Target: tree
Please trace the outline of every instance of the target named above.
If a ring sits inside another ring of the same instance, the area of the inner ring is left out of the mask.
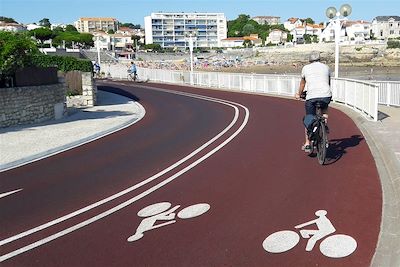
[[[15,73],[15,71],[26,66],[30,66],[32,61],[32,56],[39,53],[35,43],[25,34],[20,34],[3,31],[0,31],[0,79],[4,79],[13,76]]]
[[[242,32],[244,36],[248,36],[253,33],[256,33],[255,28],[252,24],[248,23],[243,27]]]
[[[114,34],[115,32],[115,31],[111,29],[107,31],[107,34]]]
[[[243,32],[242,32],[245,25],[249,23],[250,17],[249,15],[241,14],[240,14],[238,18],[232,21],[228,21],[228,37],[232,37],[243,36]]]
[[[306,44],[310,44],[312,42],[311,39],[311,35],[307,34],[304,34],[303,39],[304,37],[304,41]]]
[[[12,18],[1,16],[0,17],[0,21],[2,21],[6,23],[19,23],[17,22]]]
[[[43,19],[39,21],[39,25],[45,27],[50,28],[51,24],[48,18],[43,18]]]
[[[137,44],[139,44],[139,42],[141,38],[141,37],[136,35],[132,35],[131,38],[133,41],[136,47]]]
[[[69,25],[66,26],[65,31],[66,32],[78,32],[78,30],[74,26],[69,24]]]
[[[310,18],[307,18],[302,21],[304,21],[308,24],[315,24],[314,20]]]
[[[83,46],[86,47],[93,47],[94,45],[93,35],[88,33],[82,33],[79,35],[80,37],[79,43]]]
[[[141,27],[141,25],[139,24],[136,25],[132,23],[120,23],[119,26],[122,27],[127,27],[133,29],[140,29]]]
[[[143,47],[146,49],[150,49],[154,51],[161,51],[161,45],[159,44],[147,44]]]
[[[294,37],[293,36],[292,34],[287,34],[287,40],[288,42],[292,42]]]
[[[47,28],[38,28],[30,31],[31,36],[34,36],[38,41],[39,39],[42,45],[44,42],[45,41],[53,38],[54,37],[53,33],[54,32]]]

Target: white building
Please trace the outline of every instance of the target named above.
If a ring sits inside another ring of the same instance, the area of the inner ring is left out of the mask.
[[[317,40],[321,40],[321,35],[324,28],[322,25],[312,24],[307,24],[304,26],[298,26],[292,29],[289,33],[293,35],[293,40],[297,42],[298,43],[303,43],[305,34],[312,36],[317,36]]]
[[[288,31],[292,31],[293,29],[297,27],[302,26],[302,24],[303,24],[299,18],[289,18],[288,20],[284,22],[284,28],[288,30]]]
[[[159,44],[164,48],[185,48],[189,47],[187,38],[190,34],[195,36],[194,47],[221,47],[222,45],[221,40],[227,38],[227,23],[225,15],[222,13],[153,13],[149,16],[146,16],[144,20],[145,28],[145,36],[146,44]]]
[[[6,31],[15,32],[26,31],[27,29],[27,27],[23,25],[16,23],[10,23],[0,22],[0,31]]]
[[[361,20],[359,21],[346,21],[344,25],[345,27],[347,37],[348,41],[362,42],[370,39],[371,25],[371,23]]]
[[[118,30],[118,21],[114,18],[81,18],[77,21],[73,23],[78,32],[85,33],[92,33],[96,31],[101,31],[108,32],[109,30],[113,30],[114,32]]]
[[[229,48],[240,47],[244,47],[245,41],[249,41],[250,42],[252,46],[258,46],[262,45],[262,40],[256,35],[250,35],[252,36],[236,37],[231,37],[221,40],[222,47]]]
[[[272,16],[256,16],[251,19],[255,21],[259,24],[264,25],[266,24],[269,25],[275,25],[280,24],[280,17]]]
[[[28,31],[40,28],[42,28],[44,27],[39,25],[33,24],[29,24],[25,25]]]
[[[322,32],[320,38],[321,41],[324,42],[334,42],[335,40],[335,28],[334,23],[332,23],[330,22]],[[345,41],[346,39],[346,32],[345,27],[342,26],[340,32],[339,40],[341,41]]]
[[[287,38],[287,33],[278,29],[275,29],[271,31],[266,40],[267,45],[269,43],[274,44],[278,44],[286,42]]]
[[[53,30],[56,28],[60,27],[61,28],[65,30],[67,26],[67,24],[59,23],[55,23],[57,24],[51,24],[50,29]]]
[[[383,39],[394,38],[400,37],[400,17],[398,16],[379,16],[375,18],[374,18],[371,26],[372,32],[375,38],[379,39]]]

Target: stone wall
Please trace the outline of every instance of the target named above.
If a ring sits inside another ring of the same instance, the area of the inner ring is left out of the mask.
[[[96,105],[97,93],[97,87],[92,75],[92,73],[91,73],[86,72],[82,73],[82,95],[72,96],[68,97],[67,99],[67,103],[68,107],[92,107]]]
[[[0,127],[6,127],[15,125],[35,123],[53,119],[59,119],[66,115],[66,86],[62,83],[57,83],[59,84],[36,86],[17,87],[5,88],[0,88]]]

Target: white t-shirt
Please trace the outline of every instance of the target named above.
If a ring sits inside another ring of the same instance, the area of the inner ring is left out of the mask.
[[[329,67],[325,64],[318,62],[314,62],[304,66],[301,73],[301,77],[306,80],[307,92],[306,100],[317,98],[331,97],[332,95],[331,89],[329,84],[330,78],[330,72]]]

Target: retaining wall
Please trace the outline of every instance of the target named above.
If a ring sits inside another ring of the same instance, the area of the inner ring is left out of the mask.
[[[0,88],[0,127],[7,127],[15,125],[35,123],[53,119],[59,119],[66,115],[66,86],[62,83],[57,83],[57,84],[37,86],[16,87],[6,88]]]

